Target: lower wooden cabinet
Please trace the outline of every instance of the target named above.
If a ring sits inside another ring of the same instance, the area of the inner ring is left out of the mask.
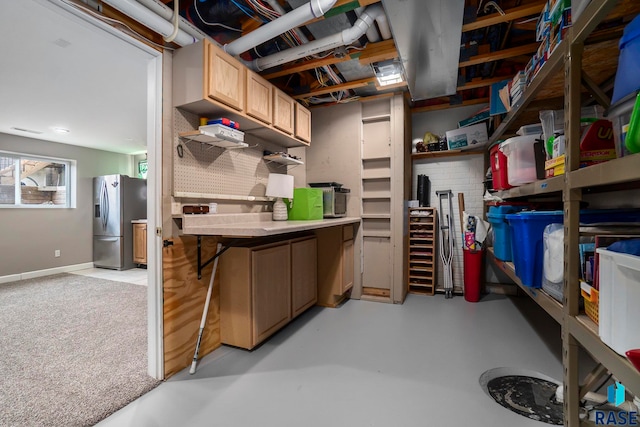
[[[133,223],[133,263],[140,264],[147,265],[147,223]]]
[[[252,349],[285,325],[293,318],[316,303],[316,239],[312,236],[307,237],[254,246],[232,247],[220,258],[220,326],[222,343],[248,349]]]
[[[352,224],[340,227],[334,227],[318,230],[316,234],[318,241],[318,264],[317,268],[318,276],[318,304],[324,306],[335,307],[348,297],[354,282],[354,229]]]
[[[310,307],[316,304],[317,300],[317,239],[313,237],[309,237],[291,241],[291,256],[292,318],[297,316]]]

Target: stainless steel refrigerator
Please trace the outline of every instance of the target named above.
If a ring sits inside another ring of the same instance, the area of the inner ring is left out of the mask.
[[[133,261],[133,229],[131,221],[135,219],[146,219],[146,180],[120,175],[107,175],[93,178],[94,191],[93,238],[93,258],[95,267],[121,270],[132,269],[135,265]]]

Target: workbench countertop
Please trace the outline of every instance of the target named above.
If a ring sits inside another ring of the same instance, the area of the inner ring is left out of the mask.
[[[261,213],[231,214],[183,214],[182,229],[185,235],[213,235],[229,237],[263,237],[289,233],[350,224],[360,222],[360,217],[327,218],[320,220],[273,221],[271,212]]]

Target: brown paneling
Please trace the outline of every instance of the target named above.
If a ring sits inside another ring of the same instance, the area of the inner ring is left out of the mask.
[[[163,288],[164,306],[163,304],[165,376],[167,378],[190,365],[193,357],[201,318],[212,270],[213,262],[202,271],[202,279],[197,280],[197,241],[195,236],[172,237],[173,245],[163,249],[163,273],[164,281]],[[199,353],[200,358],[221,346],[219,315],[219,278],[217,273]],[[214,255],[216,250],[216,238],[204,237],[202,241],[202,258],[205,262]]]

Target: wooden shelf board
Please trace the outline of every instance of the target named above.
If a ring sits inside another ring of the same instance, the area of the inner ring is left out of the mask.
[[[363,237],[391,237],[391,232],[389,231],[363,231],[362,233]]]
[[[499,191],[493,194],[503,199],[506,199],[536,195],[562,192],[564,185],[564,175],[562,175],[538,181],[509,189],[510,190]]]
[[[389,214],[362,214],[361,217],[363,219],[391,219],[391,215]]]
[[[493,251],[493,248],[487,248],[487,254],[489,258],[498,268],[509,276],[518,286],[522,290],[528,295],[550,315],[559,323],[562,323],[563,315],[563,309],[561,304],[541,289],[524,286],[518,277],[516,276],[514,264],[510,262],[505,262],[496,258]]]
[[[485,154],[484,150],[480,151],[474,150],[448,150],[446,151],[436,151],[430,152],[412,153],[411,156],[412,160],[425,159],[433,158],[450,157],[465,156],[472,155]]]
[[[601,340],[598,334],[597,325],[585,315],[579,315],[576,317],[569,317],[568,325],[570,334],[600,363],[602,364],[620,381],[634,394],[640,394],[640,372],[629,362],[627,358],[619,355],[605,344]]]
[[[640,169],[638,166],[640,163],[640,154],[635,154],[629,156],[611,160],[607,162],[594,165],[568,173],[568,177],[569,187],[573,189],[615,184],[625,182],[640,181]]]

